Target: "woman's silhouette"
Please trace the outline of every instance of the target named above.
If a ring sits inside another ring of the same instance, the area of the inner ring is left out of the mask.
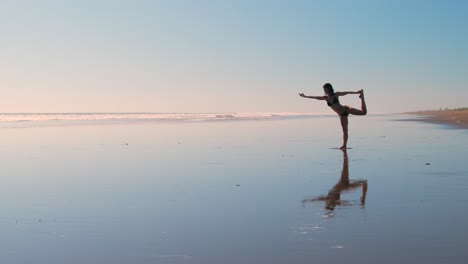
[[[298,94],[302,97],[320,100],[325,100],[330,107],[340,116],[341,124],[343,131],[343,144],[340,149],[347,149],[348,133],[348,114],[357,115],[366,115],[367,111],[366,104],[364,98],[364,93],[362,89],[356,92],[335,92],[331,84],[327,83],[323,85],[325,96],[307,96],[302,93]],[[339,96],[343,96],[349,94],[360,94],[358,98],[361,98],[361,110],[341,105],[338,99]]]
[[[351,203],[347,201],[341,200],[341,196],[342,192],[351,191],[360,187],[362,188],[362,193],[360,201],[360,206],[364,207],[366,201],[367,189],[367,180],[349,180],[348,156],[346,150],[342,150],[343,152],[343,166],[340,180],[328,193],[327,195],[323,195],[315,198],[309,199],[304,199],[303,203],[317,202],[324,201],[325,203],[325,209],[332,211],[334,210],[336,206],[345,205],[350,205]]]

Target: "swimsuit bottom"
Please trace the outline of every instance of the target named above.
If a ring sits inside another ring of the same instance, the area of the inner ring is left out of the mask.
[[[340,117],[344,117],[349,115],[349,107],[347,106],[344,107],[344,111],[340,116]]]

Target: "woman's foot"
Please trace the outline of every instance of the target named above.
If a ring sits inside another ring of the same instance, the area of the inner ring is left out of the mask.
[[[342,146],[338,149],[345,150],[348,148],[346,146]]]
[[[364,97],[364,93],[363,89],[359,90],[360,93],[359,98],[363,99]]]

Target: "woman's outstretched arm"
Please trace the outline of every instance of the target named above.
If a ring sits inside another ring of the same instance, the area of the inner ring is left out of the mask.
[[[335,95],[339,96],[343,96],[349,94],[359,94],[363,91],[361,90],[357,91],[352,91],[338,92],[339,91],[335,92]]]
[[[326,100],[326,96],[307,96],[302,93],[298,94],[302,97],[307,98],[321,100]]]

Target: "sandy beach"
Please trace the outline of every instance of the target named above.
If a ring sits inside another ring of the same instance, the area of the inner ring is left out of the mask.
[[[2,188],[0,231],[4,235],[0,240],[0,263],[95,264],[111,263],[160,264],[187,263],[201,264],[314,263],[377,263],[465,263],[468,212],[463,209],[468,202],[465,156],[468,139],[464,130],[432,128],[420,122],[394,122],[405,115],[353,117],[349,149],[346,154],[337,149],[341,139],[339,120],[336,116],[295,117],[253,120],[248,116],[241,120],[201,121],[195,116],[192,120],[174,121],[133,117],[125,123],[119,113],[112,121],[96,121],[94,116],[78,116],[79,120],[63,122],[40,117],[43,121],[13,122],[0,129],[2,152],[0,151]]]
[[[444,124],[453,125],[457,127],[464,128],[468,128],[468,108],[459,108],[461,109],[443,110],[436,110],[422,111],[406,113],[407,114],[413,114],[422,116],[426,117],[422,121],[427,121],[427,122]]]

